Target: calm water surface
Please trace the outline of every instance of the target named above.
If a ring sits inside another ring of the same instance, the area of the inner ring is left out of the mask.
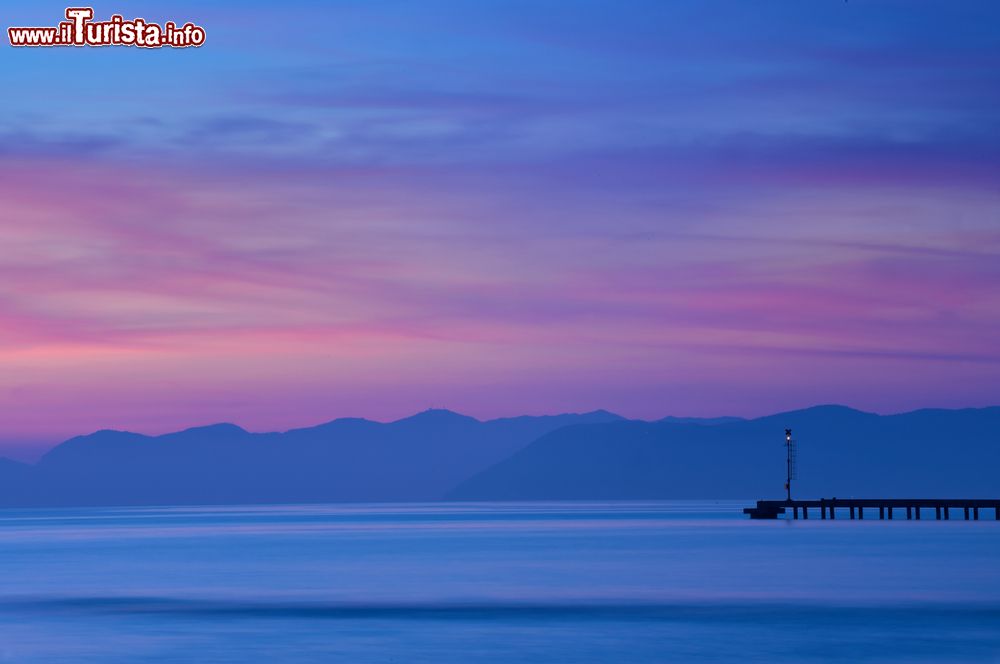
[[[742,517],[737,503],[655,503],[341,505],[0,511],[0,662],[435,662],[1000,662],[1000,522],[834,521],[752,522]]]

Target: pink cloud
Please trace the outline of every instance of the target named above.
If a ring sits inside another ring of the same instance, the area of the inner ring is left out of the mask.
[[[1000,377],[993,338],[999,312],[994,234],[984,222],[946,230],[896,191],[863,189],[792,196],[779,189],[729,194],[725,210],[706,206],[662,207],[657,197],[641,205],[633,200],[614,217],[620,195],[589,193],[580,202],[559,178],[533,188],[518,179],[495,181],[493,171],[463,176],[399,168],[296,172],[279,175],[251,167],[216,175],[209,169],[39,159],[3,169],[0,192],[6,202],[0,227],[7,251],[0,261],[0,359],[8,369],[0,381],[6,426],[13,435],[57,437],[108,426],[153,432],[224,419],[259,429],[284,428],[350,414],[389,419],[428,406],[447,406],[483,416],[607,407],[642,418],[674,414],[751,414],[824,400],[882,409],[988,401]],[[951,208],[973,214],[991,203],[955,191]]]

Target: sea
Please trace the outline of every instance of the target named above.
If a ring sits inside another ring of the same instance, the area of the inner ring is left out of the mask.
[[[750,502],[692,502],[360,504],[0,510],[0,662],[309,662],[392,663],[867,662],[1000,662],[1000,524],[988,510],[984,520],[750,521],[739,510]]]

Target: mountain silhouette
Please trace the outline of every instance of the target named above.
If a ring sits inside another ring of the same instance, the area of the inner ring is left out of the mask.
[[[885,417],[840,406],[819,406],[758,418],[667,418],[651,422],[625,419],[605,411],[542,417],[528,416],[482,421],[446,410],[431,410],[387,424],[352,417],[279,433],[251,433],[233,424],[218,424],[157,436],[107,430],[67,440],[32,465],[0,459],[0,506],[51,506],[262,503],[366,501],[601,499],[721,498],[783,498],[785,428],[792,428],[799,445],[799,476],[792,489],[799,497],[851,497],[994,497],[1000,493],[1000,408],[918,411]]]
[[[654,422],[626,421],[576,425],[552,431],[505,460],[465,481],[447,495],[454,500],[632,499],[701,498],[784,498],[784,428],[791,428],[798,445],[799,478],[793,483],[794,494],[804,497],[910,497],[994,497],[1000,493],[1000,408],[953,410],[921,410],[897,415],[881,416],[840,406],[821,406],[749,420],[718,421],[711,425],[665,420]]]
[[[614,421],[621,417],[604,411],[582,414],[498,419],[484,422],[446,410],[431,410],[390,423],[348,418],[282,433],[251,433],[233,424],[216,424],[153,437],[127,432],[105,430],[68,440],[49,451],[33,466],[5,460],[0,466],[0,506],[31,505],[57,506],[359,501],[407,501],[436,500],[461,481],[503,459],[549,431],[572,424]]]

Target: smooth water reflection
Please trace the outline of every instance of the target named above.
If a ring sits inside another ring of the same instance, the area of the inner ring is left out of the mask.
[[[1000,522],[848,521],[750,522],[739,513],[740,503],[650,503],[571,503],[255,506],[1,511],[0,516],[0,659],[8,661],[344,661],[353,662],[582,661],[1000,661]]]

